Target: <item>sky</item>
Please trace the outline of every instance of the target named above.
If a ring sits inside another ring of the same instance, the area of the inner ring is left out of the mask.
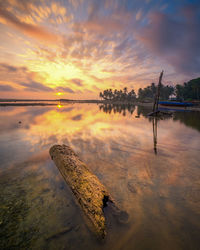
[[[59,98],[74,99],[99,99],[99,92],[105,89],[122,89],[126,86],[130,91],[133,87],[137,93],[138,88],[143,88],[153,82],[157,83],[160,72],[164,70],[163,84],[181,84],[186,81],[200,76],[200,0],[194,0],[58,0],[0,0],[0,98],[24,98],[53,99],[58,98],[58,92],[62,94]]]

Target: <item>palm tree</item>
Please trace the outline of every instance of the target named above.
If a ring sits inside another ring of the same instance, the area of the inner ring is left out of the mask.
[[[127,87],[124,87],[123,91],[124,89],[124,94],[127,94]]]
[[[114,96],[113,99],[116,100],[117,98],[118,93],[117,89],[115,89],[113,95]]]
[[[109,89],[108,92],[108,96],[110,100],[114,97],[113,96],[112,89]]]
[[[108,94],[108,90],[104,90],[103,93],[103,97],[106,101],[107,100]]]

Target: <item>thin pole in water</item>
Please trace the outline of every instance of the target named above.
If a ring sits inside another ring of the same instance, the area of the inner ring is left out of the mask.
[[[160,74],[158,85],[156,94],[154,100],[153,108],[153,112],[157,111],[158,109],[158,104],[160,96],[160,93],[161,83],[164,71],[163,70]]]

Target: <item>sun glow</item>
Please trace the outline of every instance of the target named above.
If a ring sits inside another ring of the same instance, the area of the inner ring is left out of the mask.
[[[59,92],[55,94],[58,96],[60,96],[64,94],[65,93]]]
[[[82,77],[81,70],[71,63],[65,64],[67,63],[61,62],[53,62],[53,63],[46,60],[42,60],[42,62],[38,62],[38,60],[35,61],[32,61],[31,66],[30,64],[30,69],[41,74],[41,72],[45,75],[46,81],[46,83],[50,83],[54,82],[56,86],[57,85],[61,83],[74,78],[78,78]],[[60,58],[59,58],[60,60],[62,59]]]

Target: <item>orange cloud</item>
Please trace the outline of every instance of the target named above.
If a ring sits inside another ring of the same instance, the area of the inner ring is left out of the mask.
[[[49,32],[45,27],[33,25],[34,24],[30,24],[23,22],[22,22],[14,15],[10,12],[5,9],[0,9],[0,17],[4,19],[8,25],[14,27],[24,34],[29,36],[29,37],[48,42],[55,43],[58,38],[57,35],[54,34]]]

